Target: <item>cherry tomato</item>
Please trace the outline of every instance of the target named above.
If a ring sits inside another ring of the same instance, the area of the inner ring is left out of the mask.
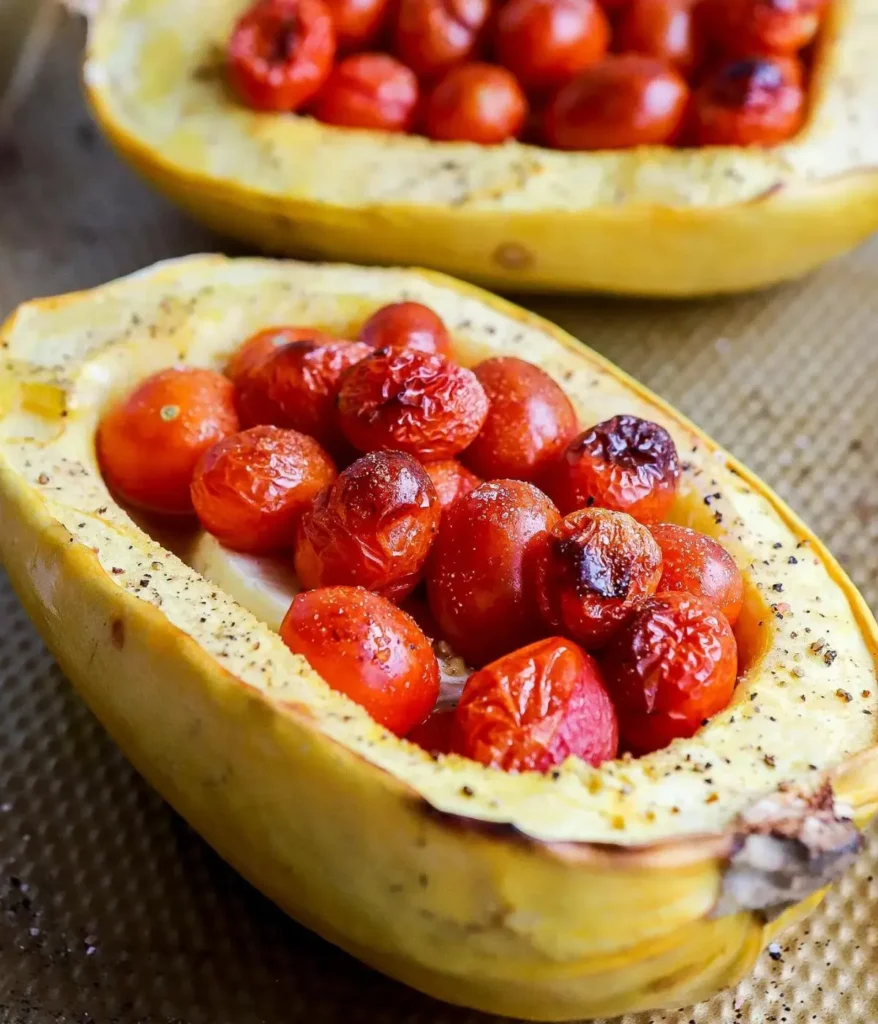
[[[741,146],[778,144],[793,136],[803,124],[805,109],[805,96],[801,83],[802,74],[798,63],[785,58],[759,58],[740,60],[722,67],[695,92],[692,106],[690,129],[691,141],[698,146],[722,145]]]
[[[732,626],[737,621],[743,602],[743,577],[734,560],[727,550],[707,535],[687,528],[671,524],[660,524],[652,527],[652,534],[662,552],[663,562],[659,589],[663,591],[685,591],[709,601],[723,613]]]
[[[451,357],[451,337],[442,319],[428,307],[416,302],[400,302],[381,307],[366,320],[358,335],[359,340],[376,348],[410,348]]]
[[[234,408],[234,387],[227,378],[213,371],[193,368],[175,368],[161,371],[142,382],[123,400],[104,415],[97,430],[96,447],[101,469],[108,486],[127,503],[151,511],[166,514],[192,513],[190,485],[199,457],[211,446],[239,429],[239,420]]]
[[[442,523],[426,573],[428,600],[446,642],[470,665],[484,665],[543,633],[534,587],[536,552],[560,517],[551,501],[533,485],[517,481],[493,481],[480,486],[443,512]]]
[[[593,507],[571,513],[553,528],[538,558],[537,591],[543,617],[551,629],[571,638],[588,649],[602,647],[624,622],[656,592],[662,572],[662,553],[650,531],[627,514]]]
[[[445,510],[461,497],[468,494],[483,482],[456,460],[443,460],[427,463],[424,467],[435,487],[441,508]]]
[[[380,32],[389,7],[389,0],[324,0],[330,12],[333,22],[339,50],[348,51],[364,48],[372,43]]]
[[[398,0],[394,38],[394,53],[419,76],[428,78],[437,77],[453,65],[469,58],[475,51],[491,11],[491,0]]]
[[[510,70],[528,91],[543,91],[557,88],[569,81],[585,68],[604,57],[610,41],[610,25],[600,6],[593,0],[509,0],[499,10],[496,21],[495,48],[499,63]]]
[[[424,114],[424,131],[428,137],[441,141],[465,141],[485,145],[499,144],[518,135],[524,125],[527,112],[527,100],[516,78],[504,68],[484,63],[466,63],[452,68],[441,78],[427,98]]]
[[[703,0],[700,15],[709,39],[729,56],[748,57],[759,55],[792,55],[810,44],[818,33],[829,0]]]
[[[623,748],[639,755],[663,748],[677,737],[691,737],[706,720],[726,707],[733,695],[737,669],[737,648],[734,635],[728,622],[715,606],[701,598],[682,592],[666,593],[662,592],[647,601],[641,610],[618,631],[604,652],[601,662],[608,687],[616,705]]]
[[[335,56],[336,40],[332,17],[323,0],[258,0],[240,19],[234,29],[228,45],[228,66],[231,83],[245,103],[259,111],[292,111],[299,108],[316,94],[328,76]]]
[[[696,55],[696,47],[693,12],[694,0],[632,0],[624,14],[619,27],[617,40],[619,51],[637,53],[664,60],[685,72],[694,66]]]
[[[406,737],[408,741],[420,747],[434,756],[452,753],[452,733],[455,716],[455,710],[447,708],[435,711],[421,724],[415,727]]]
[[[544,131],[548,145],[563,150],[609,150],[670,143],[676,138],[681,128],[689,97],[688,86],[678,72],[662,61],[635,54],[607,56],[599,63],[592,65],[559,91],[546,108]]]
[[[410,349],[380,349],[343,374],[338,397],[339,422],[348,440],[361,451],[384,450],[404,451],[425,461],[446,459],[454,456],[472,442],[486,418],[488,403],[484,391],[472,371],[459,367],[443,356]]]
[[[281,626],[280,637],[294,653],[302,655],[331,688],[344,694],[364,708],[374,720],[399,736],[403,736],[426,718],[435,704],[439,688],[438,666],[430,643],[410,616],[380,596],[358,587],[338,586],[297,594]]]
[[[480,763],[510,771],[547,771],[573,755],[596,767],[617,755],[618,727],[614,708],[595,660],[571,641],[555,637],[544,639],[506,655],[469,677],[455,713],[451,744],[454,750]]]
[[[577,419],[572,404],[557,383],[546,373],[532,364],[516,357],[495,357],[482,362],[474,371],[489,400],[489,411],[482,430],[461,457],[468,467],[485,479],[519,479],[536,482],[550,461],[558,457],[577,431]]]
[[[319,492],[336,478],[335,464],[313,437],[271,426],[259,426],[227,437],[205,452],[196,467],[191,487],[192,503],[203,527],[230,549],[256,554],[265,554],[292,547],[298,520]]]
[[[319,495],[311,508],[300,520],[295,553],[296,572],[302,586],[307,589],[338,584],[364,586],[394,600],[401,600],[411,592],[420,580],[422,570],[438,530],[441,511],[435,489],[426,472],[413,458],[401,452],[380,452],[360,458],[340,474],[336,481]]]
[[[547,469],[545,480],[546,490],[563,513],[594,506],[627,512],[641,522],[652,523],[665,518],[676,496],[680,470],[677,449],[667,430],[655,423],[627,415],[621,415],[600,423],[576,437],[557,461]]]
[[[334,339],[323,331],[312,328],[297,328],[281,326],[264,329],[248,339],[229,360],[224,371],[225,375],[237,384],[245,377],[283,345],[296,341],[310,341],[318,345],[330,344]]]
[[[313,109],[314,117],[323,122],[339,126],[401,132],[410,129],[415,116],[418,100],[418,81],[413,72],[394,58],[381,53],[360,53],[345,58],[335,66],[315,102]]]
[[[343,441],[337,424],[335,408],[340,379],[344,371],[371,353],[371,348],[363,343],[340,341],[322,344],[312,341],[296,341],[282,346],[240,379],[236,396],[238,411],[244,426],[267,424],[293,429],[312,436],[331,451],[337,452]]]

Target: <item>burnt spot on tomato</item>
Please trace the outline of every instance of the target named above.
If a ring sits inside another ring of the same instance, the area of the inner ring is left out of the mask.
[[[632,577],[630,558],[617,548],[605,548],[585,543],[581,537],[554,539],[553,544],[554,553],[559,563],[567,567],[570,580],[578,596],[583,598],[591,594],[608,599],[622,600],[627,597],[631,587]]]
[[[716,77],[713,90],[713,97],[716,102],[736,109],[746,107],[755,102],[762,101],[766,95],[778,92],[787,83],[777,60],[754,57],[736,61],[726,66]]]

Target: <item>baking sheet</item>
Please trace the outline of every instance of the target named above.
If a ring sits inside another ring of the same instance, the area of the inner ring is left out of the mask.
[[[443,1006],[377,975],[292,923],[238,877],[139,779],[71,690],[36,637],[4,578],[0,581],[0,1024],[367,1024],[484,1024],[489,1018]],[[747,298],[683,305],[554,299],[529,302],[668,398],[769,481],[828,542],[872,604],[878,608],[878,241],[802,283]],[[97,284],[170,255],[233,247],[194,226],[153,195],[111,155],[89,122],[76,86],[80,30],[69,21],[60,28],[37,86],[20,111],[11,136],[0,139],[0,316],[26,298]],[[878,835],[873,834],[867,854],[808,922],[762,956],[757,972],[735,991],[685,1011],[625,1018],[626,1024],[873,1024],[878,1018]]]

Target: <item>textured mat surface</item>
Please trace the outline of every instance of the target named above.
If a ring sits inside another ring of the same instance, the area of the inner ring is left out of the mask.
[[[478,1024],[488,1019],[442,1006],[376,975],[287,920],[228,869],[134,773],[67,685],[35,635],[4,580],[0,579],[0,1024],[161,1024],[389,1023]],[[878,402],[878,243],[804,282],[772,293],[715,304],[671,305],[551,300],[533,304],[679,406],[774,485],[830,544],[874,606],[878,608]],[[60,33],[36,90],[20,113],[11,138],[0,141],[0,315],[24,298],[96,284],[167,256],[227,246],[182,219],[121,167],[92,130],[77,91],[78,32],[70,25]],[[876,835],[867,854],[810,921],[765,955],[752,979],[708,1004],[672,1014],[628,1018],[625,1024],[807,1024],[874,1024],[878,1011],[878,845]]]

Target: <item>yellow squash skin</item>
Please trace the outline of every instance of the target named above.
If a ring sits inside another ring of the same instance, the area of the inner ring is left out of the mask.
[[[694,1003],[743,976],[772,935],[820,901],[813,885],[778,918],[720,903],[743,835],[739,815],[787,782],[806,788],[834,786],[838,813],[863,825],[878,803],[877,627],[861,598],[825,549],[767,488],[661,401],[557,328],[488,294],[432,273],[200,257],[164,264],[97,290],[26,304],[0,333],[4,366],[0,381],[0,553],[23,603],[70,679],[139,771],[239,871],[298,920],[369,964],[436,997],[482,1010],[537,1020],[580,1018]],[[331,690],[261,622],[137,526],[106,491],[94,459],[93,429],[106,406],[145,375],[176,361],[218,368],[245,336],[271,323],[307,323],[348,334],[377,306],[405,297],[426,302],[444,317],[466,359],[513,351],[535,361],[563,383],[586,423],[620,411],[649,415],[671,429],[687,463],[674,518],[710,531],[730,547],[747,573],[747,594],[738,634],[744,671],[733,704],[692,738],[639,761],[618,761],[597,770],[572,760],[550,775],[510,775],[455,758],[434,759],[376,727],[362,710]]]
[[[84,76],[88,97],[99,124],[122,156],[171,199],[212,228],[278,254],[431,267],[508,290],[596,291],[671,297],[737,292],[795,278],[854,246],[878,228],[878,0],[835,0],[819,53],[808,124],[794,141],[774,149],[707,148],[698,150],[655,148],[599,153],[563,153],[515,143],[496,147],[434,143],[421,138],[328,127],[306,118],[255,113],[239,105],[224,85],[223,50],[230,28],[250,0],[104,0],[91,26]]]

